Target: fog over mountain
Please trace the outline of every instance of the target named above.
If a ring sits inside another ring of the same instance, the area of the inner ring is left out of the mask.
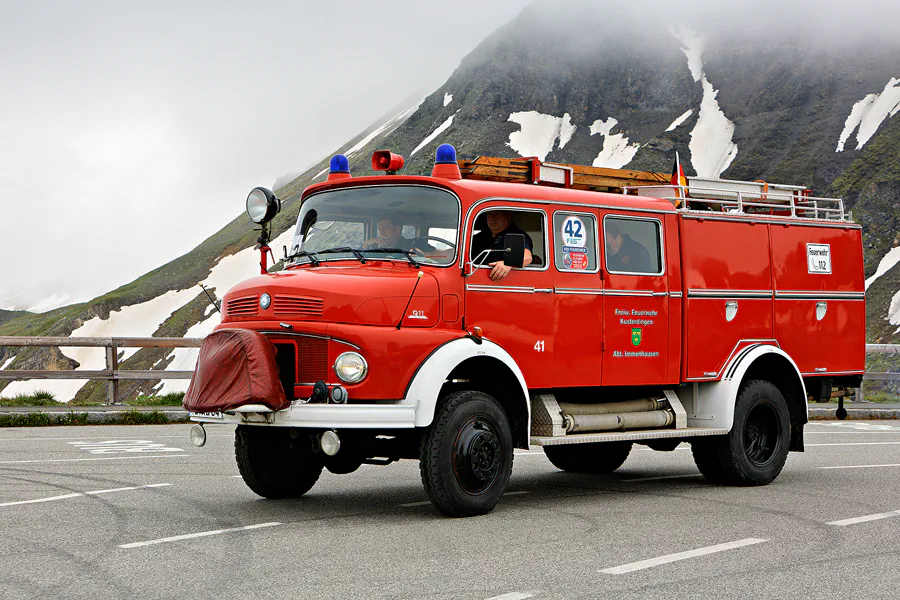
[[[138,264],[127,259],[163,249],[142,271],[117,279],[131,282],[81,305],[64,307],[40,316],[5,315],[0,334],[97,335],[205,335],[219,322],[196,283],[202,282],[221,298],[230,286],[253,273],[257,255],[250,249],[256,236],[240,209],[247,189],[314,164],[279,190],[285,209],[275,222],[276,248],[288,242],[303,188],[324,177],[329,155],[347,153],[353,174],[369,174],[371,151],[386,147],[407,157],[406,173],[429,173],[437,145],[452,142],[462,156],[536,156],[552,161],[669,172],[677,151],[688,174],[808,185],[819,194],[841,196],[864,228],[870,341],[893,341],[900,327],[900,206],[900,117],[900,44],[894,32],[900,10],[894,3],[830,3],[594,2],[536,2],[462,47],[467,27],[487,12],[450,13],[398,12],[394,17],[408,28],[428,32],[404,53],[384,53],[400,44],[383,29],[365,58],[349,63],[324,51],[309,72],[328,71],[336,87],[354,80],[353,104],[337,104],[326,85],[290,88],[292,70],[270,71],[266,86],[235,86],[243,110],[265,115],[234,123],[224,108],[209,108],[219,117],[202,123],[216,133],[197,147],[219,159],[200,168],[185,167],[167,143],[159,142],[172,166],[185,169],[185,194],[159,188],[165,169],[136,168],[123,182],[118,204],[104,199],[78,202],[80,216],[66,223],[76,238],[43,228],[41,238],[65,245],[67,266],[43,260],[76,279],[100,269],[72,269],[72,262],[84,263],[72,239],[87,238],[100,247],[107,237],[88,233],[85,224],[100,218],[119,240],[109,264]],[[96,368],[101,353],[0,348],[0,364],[12,368]],[[191,369],[195,351],[142,350],[126,356],[125,368]],[[437,64],[452,54],[452,67],[419,70],[419,84],[435,75],[437,80],[423,94],[395,81],[392,88],[367,87],[369,72],[413,72],[417,65]],[[317,129],[284,117],[312,97],[333,100],[313,115]],[[59,398],[103,396],[102,386],[58,381]],[[127,220],[138,189],[156,196],[139,206],[144,226]],[[123,391],[178,390],[177,382],[123,384]],[[55,179],[39,187],[42,199],[69,189]],[[16,382],[0,392],[7,395],[50,385]],[[4,222],[3,238],[16,239],[24,228]],[[377,103],[365,117],[343,112]],[[116,158],[115,148],[100,144],[109,162]],[[166,226],[149,224],[157,215],[165,215]],[[23,261],[29,273],[40,271],[33,261]],[[223,158],[222,147],[241,149]],[[10,197],[28,198],[24,187]],[[296,59],[298,74],[309,62]],[[291,45],[278,39],[279,53]]]

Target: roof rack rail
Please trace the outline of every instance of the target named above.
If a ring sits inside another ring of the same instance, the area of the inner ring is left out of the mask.
[[[626,186],[622,193],[656,197],[670,201],[680,210],[692,211],[696,210],[722,212],[733,214],[757,214],[804,219],[847,221],[851,219],[845,211],[843,200],[838,198],[815,197],[807,187],[781,184],[771,184],[764,181],[745,181],[699,178],[687,178],[688,186],[662,185],[640,186]]]

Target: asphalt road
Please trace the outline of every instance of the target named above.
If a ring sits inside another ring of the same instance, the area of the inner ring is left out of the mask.
[[[491,515],[467,519],[444,519],[426,503],[415,461],[404,461],[387,467],[365,466],[352,475],[324,474],[315,488],[301,500],[269,501],[256,497],[237,476],[231,428],[211,426],[208,446],[198,449],[188,443],[188,425],[125,427],[66,427],[0,430],[0,598],[128,598],[386,598],[499,600],[597,598],[898,598],[900,590],[900,421],[829,421],[807,426],[807,453],[790,455],[785,470],[773,484],[756,489],[712,486],[699,477],[686,446],[665,454],[637,446],[623,467],[611,476],[572,475],[556,470],[537,448],[517,454],[509,494]]]

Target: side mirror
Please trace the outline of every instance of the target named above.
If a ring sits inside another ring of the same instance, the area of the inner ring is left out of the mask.
[[[509,233],[504,236],[505,248],[503,261],[506,266],[516,268],[522,268],[524,260],[525,238],[523,234]]]

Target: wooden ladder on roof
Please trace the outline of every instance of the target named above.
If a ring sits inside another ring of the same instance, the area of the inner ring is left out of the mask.
[[[472,160],[458,160],[462,178],[468,179],[510,182],[543,185],[594,191],[621,193],[625,187],[643,186],[668,184],[671,178],[669,174],[622,169],[616,169],[569,164],[544,163],[535,157],[515,159],[482,156]]]

